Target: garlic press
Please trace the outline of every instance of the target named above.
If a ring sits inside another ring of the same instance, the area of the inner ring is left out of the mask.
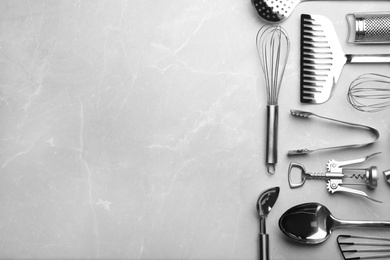
[[[327,172],[323,173],[313,173],[307,172],[305,168],[302,164],[295,162],[290,163],[288,171],[288,180],[290,188],[297,188],[303,186],[303,185],[307,179],[327,180],[327,191],[332,194],[338,192],[361,196],[376,202],[382,203],[381,201],[374,199],[367,195],[367,193],[363,191],[346,187],[348,185],[364,185],[372,189],[376,188],[378,183],[378,171],[376,165],[369,168],[343,168],[346,166],[364,162],[368,159],[380,153],[381,152],[374,153],[363,158],[345,161],[337,161],[332,159],[327,162]],[[299,183],[293,181],[292,173],[294,169],[299,169],[301,176]]]

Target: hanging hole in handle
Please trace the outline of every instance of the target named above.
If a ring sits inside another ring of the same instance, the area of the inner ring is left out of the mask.
[[[305,176],[306,171],[304,166],[302,164],[294,162],[291,162],[289,166],[288,173],[288,179],[290,188],[297,188],[303,186],[306,180],[306,174]],[[299,176],[300,180],[298,181],[293,180],[293,176]]]
[[[269,174],[273,175],[275,173],[276,169],[276,167],[274,163],[267,163],[267,170]]]

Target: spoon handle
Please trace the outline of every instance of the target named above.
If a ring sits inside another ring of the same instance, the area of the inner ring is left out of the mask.
[[[260,256],[260,260],[269,260],[269,236],[268,234],[260,233],[259,236],[259,240]]]
[[[380,227],[386,228],[390,228],[390,221],[360,221],[342,220],[338,220],[338,225],[334,226],[337,227],[367,227],[382,228]]]

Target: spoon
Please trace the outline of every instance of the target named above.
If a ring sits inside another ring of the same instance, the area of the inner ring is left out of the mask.
[[[323,242],[328,239],[334,229],[341,227],[385,227],[390,228],[390,221],[350,221],[338,219],[331,214],[327,207],[318,203],[304,203],[291,208],[284,213],[279,220],[279,228],[284,234],[295,241],[307,244],[318,244]]]
[[[269,236],[266,232],[266,218],[274,205],[278,197],[280,189],[279,187],[274,187],[266,190],[261,193],[258,198],[256,205],[257,211],[259,216],[260,226],[259,240],[260,256],[260,260],[269,260]]]

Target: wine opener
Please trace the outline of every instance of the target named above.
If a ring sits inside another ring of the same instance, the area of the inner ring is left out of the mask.
[[[342,192],[365,197],[373,201],[381,203],[382,202],[372,198],[363,191],[346,187],[344,185],[365,185],[370,188],[374,189],[378,183],[378,172],[377,167],[373,166],[369,168],[342,168],[345,166],[364,162],[371,157],[380,153],[374,153],[363,158],[345,161],[330,160],[327,164],[327,173],[314,173],[306,172],[305,168],[302,164],[294,162],[290,163],[288,171],[288,180],[291,188],[296,188],[301,187],[305,183],[306,179],[320,179],[327,180],[327,190],[331,193]],[[292,179],[292,174],[294,167],[301,171],[301,181],[295,184]]]

